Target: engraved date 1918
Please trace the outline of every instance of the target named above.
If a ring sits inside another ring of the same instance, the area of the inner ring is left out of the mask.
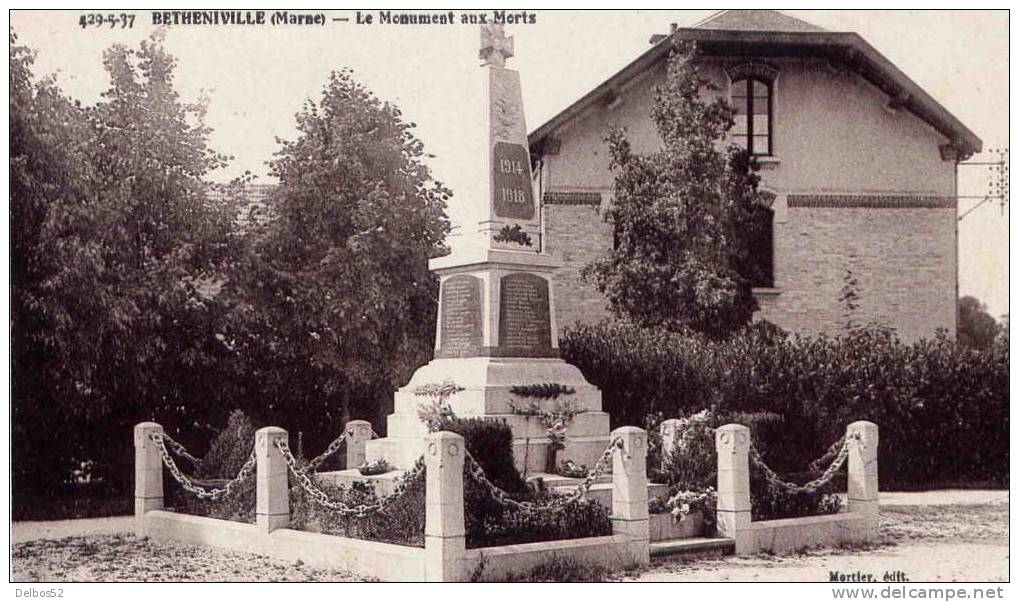
[[[133,28],[135,20],[135,14],[123,13],[118,14],[112,13],[104,14],[100,13],[80,14],[79,23],[80,27],[84,29],[88,27],[101,28],[99,27],[116,28],[118,25],[121,29],[128,28]]]

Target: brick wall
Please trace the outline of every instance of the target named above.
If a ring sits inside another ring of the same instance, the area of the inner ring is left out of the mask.
[[[561,327],[573,324],[578,321],[590,324],[608,316],[605,297],[591,283],[582,281],[580,273],[584,266],[612,247],[613,234],[611,226],[604,221],[598,205],[586,204],[545,204],[542,209],[545,223],[545,243],[549,252],[560,256],[564,265],[554,273],[554,291],[557,322]]]
[[[760,310],[754,318],[765,318],[792,332],[807,334],[836,334],[844,329],[843,305],[840,301],[846,270],[851,269],[857,281],[858,307],[853,319],[861,325],[872,322],[893,327],[905,341],[932,336],[939,327],[955,335],[955,207],[885,207],[877,206],[789,207],[787,221],[775,224],[775,289],[757,295]],[[580,271],[612,245],[612,227],[604,222],[599,207],[588,204],[548,204],[543,207],[547,241],[550,251],[560,255],[565,265],[555,273],[556,316],[561,327],[580,321],[591,324],[608,316],[605,299],[592,284],[581,280]]]
[[[841,297],[845,271],[851,269],[858,282],[859,307],[854,320],[860,323],[874,322],[896,328],[900,336],[906,341],[932,336],[939,327],[955,335],[956,213],[954,208],[792,207],[788,209],[789,221],[775,225],[775,272],[777,293],[757,297],[762,310],[756,314],[792,331],[806,334],[835,333],[841,330],[845,322]]]

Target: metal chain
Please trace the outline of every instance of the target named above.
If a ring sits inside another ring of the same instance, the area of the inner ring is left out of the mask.
[[[530,511],[541,510],[556,512],[563,510],[567,505],[584,497],[596,478],[604,472],[607,463],[616,448],[622,450],[622,438],[616,438],[610,442],[609,446],[603,451],[587,476],[577,487],[573,494],[565,498],[559,498],[545,504],[539,504],[532,502],[514,500],[503,490],[492,483],[487,477],[483,468],[468,450],[466,454],[468,475],[477,483],[486,488],[493,499],[501,505],[518,510]]]
[[[164,432],[163,437],[164,442],[171,448],[173,452],[186,459],[194,466],[198,467],[202,461],[197,458],[188,452],[184,446],[165,433]]]
[[[820,477],[801,486],[781,480],[773,470],[764,463],[757,449],[751,441],[749,448],[749,458],[763,472],[766,479],[772,484],[793,493],[813,493],[830,481],[846,459],[849,452],[849,439],[843,438],[841,447],[836,457]]]
[[[310,497],[313,502],[331,511],[345,515],[352,515],[362,519],[369,514],[381,511],[405,493],[408,485],[419,478],[424,472],[424,466],[422,462],[415,463],[415,468],[408,472],[397,482],[395,490],[390,494],[380,497],[373,504],[359,504],[355,506],[350,506],[338,500],[331,500],[328,495],[313,482],[307,471],[300,468],[286,441],[282,440],[276,440],[275,444],[282,454],[285,463],[301,487]]]
[[[843,435],[829,447],[829,449],[820,457],[807,464],[809,469],[814,472],[818,472],[823,464],[836,456],[840,451],[845,442],[846,437]]]
[[[353,430],[349,429],[331,442],[323,453],[309,461],[302,471],[310,473],[315,471],[325,460],[337,451],[343,444],[347,442],[348,438],[353,436]]]
[[[178,467],[166,447],[165,440],[165,435],[160,435],[156,433],[151,433],[150,438],[156,445],[161,454],[163,463],[167,467],[174,479],[178,481],[182,488],[202,500],[218,501],[230,495],[234,487],[251,476],[256,466],[256,458],[254,450],[234,478],[224,483],[221,488],[209,489],[194,484],[191,478],[187,477]]]

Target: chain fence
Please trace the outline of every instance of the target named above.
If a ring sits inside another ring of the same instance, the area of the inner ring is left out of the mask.
[[[171,448],[173,452],[186,459],[195,467],[199,467],[201,460],[197,458],[187,451],[187,449],[180,443],[175,440],[168,434],[164,433],[163,436],[164,443]]]
[[[808,469],[813,472],[820,472],[822,471],[821,467],[835,458],[841,451],[846,441],[846,436],[844,435],[837,440],[836,440],[822,456],[812,461],[808,465]]]
[[[278,440],[274,443],[281,453],[286,465],[295,478],[298,484],[308,495],[312,501],[322,507],[339,514],[361,518],[381,511],[406,493],[408,486],[419,479],[424,473],[424,463],[420,460],[416,462],[414,467],[398,480],[395,488],[392,493],[379,497],[375,502],[368,504],[349,505],[341,501],[330,499],[329,495],[315,484],[310,475],[308,470],[299,466],[287,443],[282,440]]]
[[[849,448],[849,438],[845,434],[831,445],[823,455],[808,464],[809,470],[813,472],[820,472],[823,465],[830,460],[831,462],[818,478],[814,479],[803,485],[798,485],[781,479],[777,473],[766,464],[751,440],[749,447],[749,458],[752,463],[759,468],[768,482],[791,493],[814,493],[832,480],[848,456]],[[713,436],[717,429],[703,424],[691,426],[691,430],[698,427]],[[860,440],[858,435],[852,435],[852,439]]]
[[[819,477],[808,482],[803,485],[799,485],[782,480],[773,470],[764,463],[759,452],[751,441],[749,448],[749,457],[751,462],[760,469],[768,482],[791,493],[814,493],[831,481],[848,456],[849,450],[849,439],[843,436],[825,455],[812,462],[811,466],[820,465],[822,460],[829,455],[833,448],[837,450],[831,463]]]
[[[466,453],[468,476],[475,482],[487,489],[491,497],[502,506],[517,510],[558,512],[563,510],[567,505],[584,497],[597,478],[604,472],[611,457],[616,449],[622,450],[623,444],[621,437],[612,440],[593,465],[589,473],[570,496],[553,500],[549,502],[541,504],[534,502],[514,500],[503,490],[491,482],[487,477],[483,468],[470,452]]]
[[[301,470],[307,473],[315,472],[320,465],[328,458],[339,450],[343,445],[347,443],[349,438],[353,436],[353,430],[347,429],[339,436],[328,445],[325,451],[308,462]]]
[[[185,475],[179,468],[167,448],[166,443],[167,436],[156,433],[151,433],[150,438],[156,445],[159,451],[163,462],[172,476],[181,486],[186,491],[205,501],[219,501],[231,495],[235,487],[250,477],[255,470],[256,458],[254,450],[233,479],[220,482],[217,480],[217,487],[209,489],[207,484],[196,484],[197,479],[193,479]],[[188,453],[185,457],[194,462],[199,461]],[[182,449],[179,443],[173,442],[177,445],[170,444],[176,450],[178,445]]]

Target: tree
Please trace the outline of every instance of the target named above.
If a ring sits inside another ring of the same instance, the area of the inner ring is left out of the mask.
[[[10,206],[11,330],[13,487],[42,494],[59,485],[79,456],[75,437],[76,423],[61,404],[67,395],[76,394],[75,379],[69,377],[74,368],[65,366],[60,347],[73,337],[73,309],[61,301],[61,291],[95,280],[95,260],[89,260],[88,249],[81,246],[81,238],[96,229],[86,209],[89,194],[85,185],[86,162],[79,148],[88,135],[84,111],[62,94],[52,77],[35,83],[31,70],[35,53],[20,44],[13,30],[10,34],[9,176],[10,180]],[[62,256],[80,249],[81,263],[63,266]],[[90,296],[81,303],[90,304]]]
[[[988,349],[1003,330],[1003,328],[987,311],[986,305],[980,302],[977,298],[970,296],[962,296],[958,302],[958,318],[957,341],[963,345],[979,349]]]
[[[608,138],[612,168],[616,170],[614,203],[605,216],[614,224],[616,247],[586,268],[584,273],[607,295],[611,311],[640,325],[677,331],[689,329],[722,338],[748,323],[757,307],[749,285],[755,271],[750,242],[762,222],[756,218],[759,211],[767,211],[757,191],[758,178],[748,154],[733,145],[724,147],[725,136],[734,123],[732,107],[721,97],[708,98],[718,87],[700,76],[694,62],[696,50],[692,44],[677,44],[670,56],[665,84],[657,89],[651,116],[663,143],[660,150],[643,156],[633,153],[623,130],[614,130]]]
[[[118,44],[103,55],[111,86],[96,107],[82,107],[64,96],[51,78],[33,84],[30,51],[11,42],[11,187],[14,411],[20,435],[15,435],[15,465],[31,471],[33,463],[47,457],[62,468],[25,476],[46,487],[58,486],[73,470],[85,465],[84,476],[124,484],[129,483],[131,441],[114,433],[127,433],[133,423],[159,415],[173,427],[173,416],[185,414],[181,399],[197,397],[185,388],[208,382],[198,377],[216,343],[209,324],[216,312],[200,288],[217,275],[227,258],[230,215],[210,200],[204,176],[227,160],[207,148],[203,103],[182,102],[173,87],[174,60],[163,49],[159,32],[134,51]]]
[[[270,200],[271,221],[249,235],[250,253],[234,272],[227,292],[240,298],[227,338],[262,384],[259,394],[269,407],[286,407],[287,429],[303,431],[308,444],[332,436],[353,413],[376,420],[383,414],[383,400],[432,353],[438,283],[428,269],[427,260],[437,254],[450,226],[443,210],[451,192],[433,179],[423,160],[423,146],[397,108],[380,100],[353,79],[349,71],[332,72],[319,102],[308,101],[296,117],[299,134],[295,140],[282,142],[269,170],[280,182]]]

